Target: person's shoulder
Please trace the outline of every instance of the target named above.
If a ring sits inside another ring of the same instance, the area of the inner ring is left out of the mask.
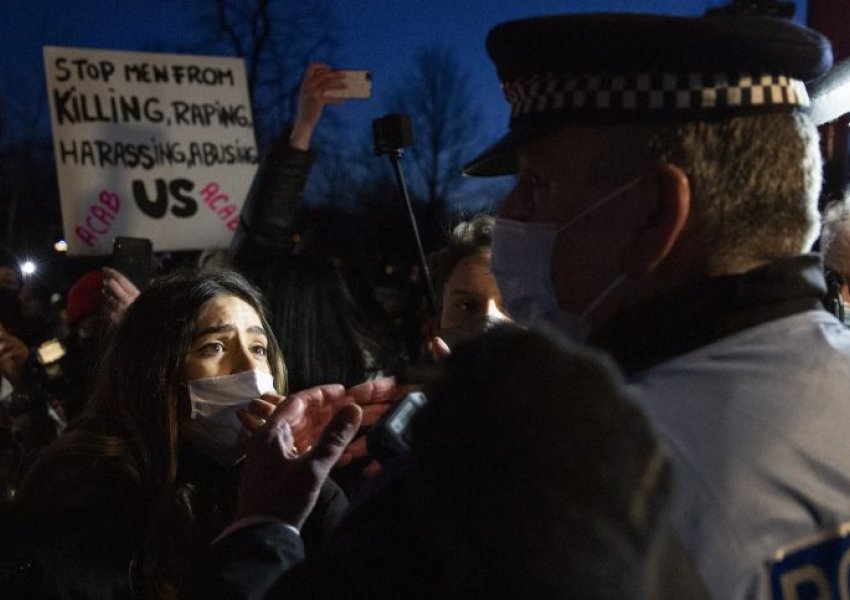
[[[54,455],[48,455],[36,464],[25,482],[25,498],[20,502],[23,513],[39,520],[67,519],[74,515],[89,513],[102,513],[104,519],[109,519],[111,514],[123,517],[138,510],[145,496],[137,471],[125,461],[115,458],[84,456],[65,453]]]

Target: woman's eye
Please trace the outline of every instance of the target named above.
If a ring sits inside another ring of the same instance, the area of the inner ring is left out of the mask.
[[[203,345],[200,350],[202,354],[207,355],[212,355],[219,354],[224,352],[224,345],[220,342],[211,342]]]
[[[267,348],[261,345],[257,345],[253,347],[253,352],[258,355],[263,357],[267,356]]]
[[[467,314],[476,312],[479,310],[479,306],[478,302],[471,300],[465,300],[458,303],[456,307],[458,311]]]

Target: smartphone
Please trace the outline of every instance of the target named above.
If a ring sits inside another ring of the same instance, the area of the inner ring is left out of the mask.
[[[328,97],[363,99],[371,98],[372,88],[372,75],[370,70],[342,70],[338,72],[343,74],[343,82],[346,87],[342,89],[335,89],[327,92]]]
[[[149,286],[152,275],[152,245],[150,239],[118,236],[114,240],[111,266],[126,277],[141,291]]]
[[[66,352],[64,347],[58,339],[54,338],[39,345],[36,350],[36,355],[38,362],[42,365],[48,365],[57,362],[65,356]]]

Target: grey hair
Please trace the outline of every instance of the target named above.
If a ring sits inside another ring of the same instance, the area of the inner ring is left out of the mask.
[[[661,160],[680,166],[687,173],[693,201],[688,225],[695,237],[711,252],[706,267],[713,274],[737,273],[760,264],[808,250],[816,237],[818,226],[817,202],[821,186],[821,160],[816,127],[806,115],[795,113],[773,113],[711,121],[687,122],[664,128],[650,143]]]
[[[821,237],[821,249],[823,256],[824,266],[829,269],[845,276],[850,275],[850,197],[842,201],[835,202],[827,206],[824,212]]]

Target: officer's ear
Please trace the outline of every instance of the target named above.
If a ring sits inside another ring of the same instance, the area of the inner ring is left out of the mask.
[[[638,277],[654,271],[668,256],[682,233],[689,214],[691,195],[689,181],[684,171],[676,165],[664,163],[656,168],[655,172],[647,177],[641,200],[642,211],[638,214],[639,224],[635,226],[631,238],[626,245],[623,257],[623,269],[625,274],[634,277]]]

